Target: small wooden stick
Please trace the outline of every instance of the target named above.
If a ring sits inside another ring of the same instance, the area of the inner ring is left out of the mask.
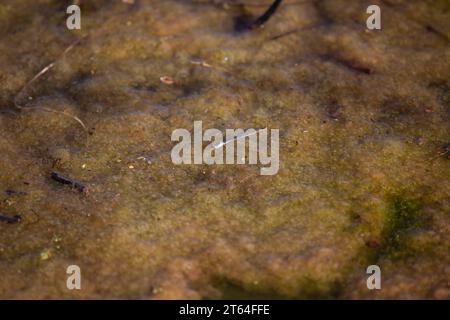
[[[9,224],[15,224],[21,221],[21,219],[22,219],[20,215],[16,215],[12,217],[11,217],[0,215],[0,220],[1,222],[5,222]]]
[[[56,181],[62,184],[67,185],[77,190],[82,193],[85,193],[87,190],[86,186],[81,183],[71,179],[64,177],[58,173],[56,172],[52,172],[51,174],[51,178]]]

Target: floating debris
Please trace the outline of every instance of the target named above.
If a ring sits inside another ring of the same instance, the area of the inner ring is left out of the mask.
[[[76,41],[67,47],[59,58],[46,66],[41,70],[29,81],[25,84],[19,92],[14,98],[14,103],[15,107],[19,110],[41,110],[46,112],[60,114],[71,118],[79,123],[87,133],[87,128],[83,121],[76,116],[63,111],[56,110],[44,107],[29,107],[21,105],[18,101],[23,97],[28,90],[31,85],[45,74],[50,70],[68,53],[76,46],[79,44],[84,37]],[[30,96],[28,96],[28,100],[34,99]]]
[[[83,193],[87,192],[87,187],[81,183],[76,181],[69,178],[64,177],[60,175],[60,174],[56,172],[52,172],[51,174],[51,178],[56,181],[62,184],[67,185],[74,189],[78,190],[78,191]]]
[[[341,59],[337,59],[336,61],[350,69],[354,70],[355,71],[369,75],[373,74],[374,72],[374,70],[369,67],[363,65],[355,61],[345,60]]]
[[[23,218],[19,215],[16,215],[12,217],[0,215],[0,222],[5,222],[9,224],[14,224],[19,223],[22,219]]]
[[[41,261],[45,261],[51,258],[52,254],[50,250],[48,249],[43,250],[40,254],[40,259]]]
[[[199,65],[204,67],[206,68],[210,68],[214,67],[210,64],[202,60],[191,60],[190,63],[195,65]]]
[[[269,20],[276,11],[281,3],[283,1],[281,0],[276,0],[269,8],[264,14],[254,21],[250,27],[252,28],[256,28],[261,26]]]
[[[141,156],[136,159],[138,160],[142,160],[146,162],[147,164],[151,165],[152,163],[151,159],[149,157]]]
[[[205,68],[210,69],[221,72],[228,73],[230,72],[225,68],[220,66],[214,65],[202,60],[191,60],[190,63],[194,65],[200,66]],[[228,56],[227,58],[226,56],[223,61],[226,62],[229,60]]]
[[[243,32],[250,31],[263,26],[274,14],[277,10],[282,1],[283,0],[275,0],[269,8],[265,13],[255,20],[249,22],[247,17],[238,17],[235,22],[235,31],[239,32]]]
[[[170,85],[174,84],[175,82],[174,78],[173,78],[169,76],[162,76],[160,79],[161,82],[165,84]]]
[[[4,192],[9,196],[24,196],[28,194],[25,192],[17,191],[9,189]]]

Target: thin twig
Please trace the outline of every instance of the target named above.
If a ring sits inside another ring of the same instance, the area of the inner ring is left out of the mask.
[[[19,98],[21,98],[31,85],[55,66],[59,61],[63,57],[77,45],[82,41],[79,39],[66,48],[60,57],[45,67],[39,72],[29,81],[25,85],[14,98],[14,104],[17,109],[22,110],[40,110],[44,111],[63,115],[71,118],[78,122],[82,126],[85,131],[87,131],[87,128],[81,119],[64,111],[60,111],[44,107],[29,107],[23,106],[18,103]]]
[[[289,36],[296,33],[304,31],[313,30],[317,28],[322,27],[328,26],[328,24],[326,23],[322,23],[320,24],[316,24],[299,28],[292,29],[277,35],[273,36],[272,37],[268,39],[268,41],[272,41],[277,40],[284,37]]]

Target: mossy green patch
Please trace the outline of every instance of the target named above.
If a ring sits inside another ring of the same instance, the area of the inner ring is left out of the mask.
[[[415,249],[408,246],[408,237],[415,231],[422,230],[429,226],[430,219],[429,215],[424,214],[423,210],[423,204],[420,198],[413,197],[402,193],[392,194],[387,197],[388,205],[385,214],[385,221],[381,236],[380,247],[369,249],[369,261],[375,263],[383,258],[393,259],[404,259],[414,257]]]

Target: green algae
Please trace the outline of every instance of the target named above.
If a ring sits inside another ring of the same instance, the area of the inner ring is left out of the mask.
[[[424,214],[422,210],[424,206],[420,199],[410,197],[402,192],[397,194],[392,194],[388,196],[387,206],[385,214],[383,228],[381,232],[379,243],[379,248],[369,250],[367,261],[376,265],[382,259],[387,259],[392,260],[414,258],[417,253],[414,248],[408,245],[408,235],[416,231],[424,230],[431,225],[431,217]]]
[[[423,229],[427,225],[421,211],[423,207],[422,203],[419,200],[408,198],[404,196],[395,195],[390,197],[389,204],[389,212],[386,223],[384,240],[386,243],[387,251],[390,256],[395,255],[395,253],[405,246],[405,238],[407,233],[419,229]]]

